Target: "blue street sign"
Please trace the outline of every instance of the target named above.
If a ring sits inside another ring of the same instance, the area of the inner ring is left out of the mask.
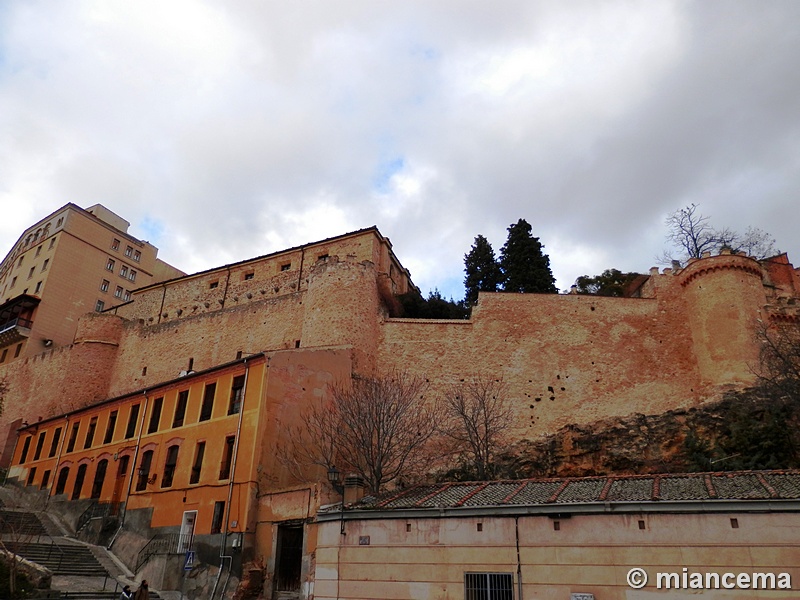
[[[195,556],[195,552],[191,550],[186,552],[184,567],[184,571],[190,571],[193,567]]]

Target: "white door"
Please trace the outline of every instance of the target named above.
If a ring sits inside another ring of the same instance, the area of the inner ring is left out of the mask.
[[[179,538],[177,553],[184,553],[191,549],[197,514],[197,511],[184,511]]]

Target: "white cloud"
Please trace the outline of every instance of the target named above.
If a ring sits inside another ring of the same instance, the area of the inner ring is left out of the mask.
[[[800,8],[796,2],[509,2],[298,3],[258,2],[91,2],[57,4],[20,0],[3,5],[0,27],[0,252],[10,247],[23,227],[68,201],[87,206],[100,201],[133,223],[132,232],[146,238],[163,225],[158,241],[162,258],[188,270],[205,268],[375,224],[393,240],[395,250],[424,291],[437,286],[447,295],[461,296],[462,258],[478,232],[487,236],[500,251],[508,224],[525,217],[546,246],[561,288],[578,276],[610,268],[646,270],[663,246],[663,218],[669,212],[693,200],[718,223],[743,230],[750,224],[771,232],[800,264],[795,205],[800,186],[800,114],[796,105],[800,81],[793,59],[800,51],[796,29]]]

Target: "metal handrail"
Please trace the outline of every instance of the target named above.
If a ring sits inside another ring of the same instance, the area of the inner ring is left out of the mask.
[[[82,514],[78,518],[75,529],[76,533],[82,530],[82,529],[91,519],[100,517],[104,518],[109,515],[112,504],[106,503],[92,502]]]
[[[168,534],[155,534],[139,552],[137,558],[137,563],[134,572],[138,573],[140,569],[152,556],[160,554],[177,554],[180,543],[181,535],[177,533],[172,533]]]
[[[18,317],[7,322],[0,326],[0,333],[3,333],[17,326],[25,327],[29,329],[32,327],[33,321],[31,320]]]

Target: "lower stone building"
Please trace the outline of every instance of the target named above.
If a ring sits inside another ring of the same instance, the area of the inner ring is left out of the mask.
[[[564,600],[797,599],[800,589],[800,472],[750,472],[611,477],[460,483],[419,486],[322,513],[318,516],[314,594],[315,600],[362,599]]]

